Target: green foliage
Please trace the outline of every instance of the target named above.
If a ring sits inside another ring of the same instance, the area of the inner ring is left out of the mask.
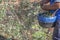
[[[12,40],[11,38],[16,38],[17,40],[31,40],[32,39],[32,40],[46,40],[47,37],[47,34],[46,34],[47,29],[44,29],[41,26],[39,26],[39,24],[38,24],[37,15],[39,12],[41,8],[40,7],[39,3],[35,2],[34,3],[30,3],[29,0],[21,0],[21,3],[18,6],[16,6],[14,4],[8,4],[7,2],[6,4],[3,5],[0,5],[0,29],[1,30],[0,33],[2,35],[6,36],[8,38],[7,40]],[[7,8],[11,8],[9,9],[8,15],[6,13],[7,12]],[[15,9],[15,7],[18,7],[18,9]],[[31,35],[29,36],[29,35]],[[10,13],[10,14],[9,14]],[[31,36],[31,37],[30,37]]]
[[[46,40],[46,36],[47,37],[45,33],[40,31],[38,31],[34,33],[33,36],[36,40]]]

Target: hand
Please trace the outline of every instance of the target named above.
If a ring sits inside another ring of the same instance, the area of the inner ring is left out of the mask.
[[[42,6],[44,4],[43,1],[40,1],[40,5]]]
[[[50,5],[50,2],[46,3],[42,5]]]
[[[44,5],[40,7],[43,9],[44,10],[46,6],[47,5]]]
[[[44,5],[40,7],[43,9],[44,9],[48,7],[49,4],[50,6],[50,3],[45,3],[47,4],[42,4]]]

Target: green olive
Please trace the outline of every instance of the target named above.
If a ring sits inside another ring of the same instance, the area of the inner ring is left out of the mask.
[[[42,15],[45,17],[51,17],[52,15],[53,14],[48,11],[44,12]]]

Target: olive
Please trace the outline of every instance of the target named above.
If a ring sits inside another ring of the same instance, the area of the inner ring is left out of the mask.
[[[40,16],[47,17],[51,17],[52,15],[53,14],[48,11],[45,12],[40,14],[42,15]]]

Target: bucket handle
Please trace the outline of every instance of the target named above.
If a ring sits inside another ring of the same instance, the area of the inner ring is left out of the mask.
[[[52,17],[55,16],[56,12],[60,9],[57,9],[52,15]]]

